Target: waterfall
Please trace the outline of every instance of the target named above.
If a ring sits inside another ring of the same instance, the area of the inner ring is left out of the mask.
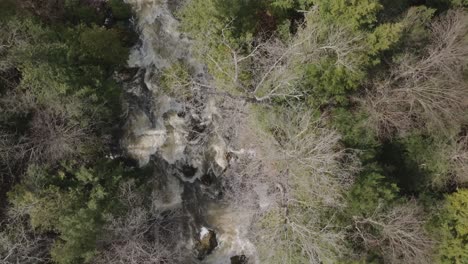
[[[191,77],[199,83],[203,83],[210,79],[203,65],[195,60],[191,54],[191,41],[178,31],[179,22],[175,19],[173,12],[179,1],[175,0],[125,0],[132,6],[136,16],[134,23],[140,35],[140,42],[133,48],[128,61],[129,67],[138,69],[133,81],[125,84],[127,116],[121,143],[129,156],[138,161],[140,166],[157,166],[159,171],[160,191],[165,198],[155,204],[163,211],[173,208],[181,208],[186,215],[184,219],[187,232],[181,236],[185,249],[192,250],[195,262],[208,263],[258,263],[254,246],[247,238],[252,214],[249,210],[231,209],[229,204],[219,202],[219,197],[222,193],[221,175],[229,168],[227,143],[218,127],[219,113],[214,99],[203,93],[203,87],[190,87],[197,104],[168,96],[160,86],[161,73],[175,62],[183,62],[190,70]]]

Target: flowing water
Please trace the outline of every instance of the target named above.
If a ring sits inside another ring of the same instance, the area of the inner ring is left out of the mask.
[[[217,121],[220,117],[214,100],[203,93],[202,87],[196,87],[196,105],[166,96],[159,86],[159,75],[174,62],[182,62],[189,67],[193,78],[199,83],[204,83],[209,78],[204,66],[196,61],[190,54],[191,42],[178,31],[178,22],[172,14],[180,1],[174,0],[126,0],[133,8],[136,15],[135,25],[140,35],[140,42],[132,51],[128,62],[130,67],[138,69],[133,82],[126,84],[127,104],[128,112],[122,144],[129,156],[138,161],[141,166],[156,166],[159,171],[160,195],[161,199],[154,203],[162,210],[180,207],[187,216],[184,221],[186,234],[181,235],[186,249],[197,251],[197,245],[207,243],[216,248],[211,252],[198,249],[198,255],[194,253],[193,263],[248,263],[233,259],[242,260],[246,256],[250,263],[258,263],[254,245],[247,239],[252,213],[246,210],[232,209],[227,203],[221,203],[219,198],[222,194],[221,174],[230,168],[227,159],[227,145],[222,134],[218,129]],[[208,239],[216,233],[217,242]]]

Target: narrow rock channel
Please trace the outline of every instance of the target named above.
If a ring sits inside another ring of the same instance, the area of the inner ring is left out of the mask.
[[[182,210],[183,217],[178,218],[180,226],[180,248],[174,250],[192,251],[190,262],[197,263],[257,263],[255,248],[246,237],[251,218],[250,213],[229,210],[228,206],[219,202],[223,194],[221,176],[229,167],[227,141],[218,127],[218,122],[221,118],[215,101],[199,86],[190,87],[192,94],[191,101],[186,101],[168,96],[160,84],[162,73],[175,62],[181,62],[189,67],[194,83],[206,83],[209,78],[204,66],[196,61],[190,54],[191,41],[178,31],[178,22],[174,17],[173,13],[179,1],[159,0],[127,0],[132,6],[136,15],[135,26],[140,35],[140,41],[133,49],[128,62],[135,76],[124,83],[127,115],[121,144],[128,156],[138,161],[139,166],[155,166],[155,175],[158,179],[161,201],[157,203],[162,212],[169,210]]]

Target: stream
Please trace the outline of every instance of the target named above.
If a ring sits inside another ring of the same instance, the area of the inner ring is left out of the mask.
[[[183,263],[211,263],[215,264],[230,263],[234,264],[259,263],[255,247],[248,239],[248,234],[253,215],[249,210],[235,209],[221,199],[223,195],[222,176],[229,168],[229,144],[219,127],[220,114],[214,98],[204,92],[203,87],[190,87],[193,94],[190,101],[185,101],[168,96],[160,86],[162,72],[176,62],[184,63],[190,70],[191,78],[197,83],[207,83],[210,78],[203,64],[199,63],[191,54],[191,41],[178,31],[179,23],[173,14],[179,3],[177,0],[126,0],[132,7],[136,15],[134,23],[140,35],[140,41],[133,49],[128,61],[128,66],[135,70],[135,77],[124,85],[127,114],[121,144],[126,151],[127,155],[138,162],[139,166],[155,166],[161,200],[154,202],[160,211],[181,210],[184,216],[180,218],[182,228],[179,231],[180,247],[173,250],[192,252],[189,260]]]

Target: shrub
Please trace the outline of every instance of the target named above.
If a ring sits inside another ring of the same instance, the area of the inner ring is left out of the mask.
[[[341,106],[341,108],[335,108],[332,113],[332,124],[342,135],[342,139],[346,146],[351,148],[358,149],[367,152],[362,154],[360,159],[364,161],[372,158],[376,155],[375,151],[381,145],[377,138],[376,132],[368,128],[367,120],[368,116],[364,111],[357,111],[353,112]]]
[[[341,104],[346,103],[347,99],[346,95],[351,91],[356,90],[360,81],[363,77],[363,74],[358,72],[349,71],[345,66],[336,64],[336,60],[331,58],[325,58],[318,62],[307,66],[305,72],[304,84],[304,89],[306,89],[306,93],[310,93],[310,99],[311,105],[320,105],[328,103],[333,103]]]
[[[46,180],[44,187],[38,188],[28,185],[19,185],[8,195],[15,209],[25,211],[30,217],[32,227],[42,232],[53,231],[58,233],[59,237],[55,242],[51,252],[53,258],[57,263],[68,264],[79,262],[85,263],[91,260],[95,253],[96,241],[106,220],[106,214],[111,213],[115,204],[112,198],[117,189],[122,173],[121,167],[117,164],[102,162],[91,169],[83,167],[75,169],[65,167],[63,170],[46,178],[39,175],[38,179]],[[45,173],[37,169],[32,171],[30,177],[35,177],[34,173]]]
[[[321,17],[329,23],[341,23],[350,26],[355,29],[370,27],[377,21],[377,14],[382,8],[382,6],[378,0],[349,1],[345,0],[319,0],[315,3],[319,6]]]
[[[105,65],[108,67],[114,67],[122,65],[126,62],[130,51],[122,45],[118,31],[111,29],[104,29],[106,28],[96,26],[90,27],[79,26],[74,33],[78,36],[76,40],[74,38],[72,44],[74,49],[71,52],[75,58],[82,63],[88,63],[96,65]]]
[[[297,9],[308,10],[308,9],[314,2],[314,0],[270,0],[270,4],[273,8],[277,8],[285,10],[290,9]]]
[[[115,19],[120,20],[125,20],[129,19],[132,15],[132,10],[130,5],[126,3],[122,0],[108,0],[108,4],[112,11],[112,13]]]
[[[399,190],[396,184],[389,182],[387,178],[374,169],[370,169],[372,165],[369,166],[357,179],[350,191],[347,198],[348,204],[348,216],[368,216],[372,214],[381,207],[388,207],[397,200]]]
[[[468,258],[468,252],[467,248],[468,240],[468,189],[459,189],[457,192],[447,195],[445,205],[440,214],[440,218],[436,226],[435,234],[434,235],[440,242],[437,254],[437,263],[446,264],[453,264],[464,263]]]

